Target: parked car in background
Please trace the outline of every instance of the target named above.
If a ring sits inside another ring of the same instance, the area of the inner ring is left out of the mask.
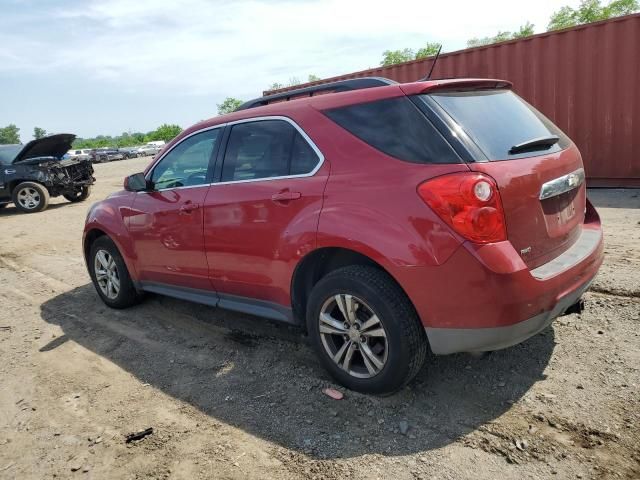
[[[140,146],[131,146],[129,147],[122,147],[118,149],[124,156],[126,158],[136,158],[140,156],[141,156],[138,150],[139,150]]]
[[[57,134],[40,138],[23,145],[0,145],[0,209],[12,202],[19,211],[29,213],[41,211],[47,207],[50,198],[61,195],[71,202],[81,202],[89,197],[91,186],[94,182],[92,165],[88,159],[62,159],[76,136],[71,134]]]
[[[90,160],[91,158],[91,149],[72,149],[67,152],[67,157],[65,157],[71,159]]]
[[[162,145],[152,144],[147,144],[143,146],[141,146],[138,150],[138,152],[140,156],[151,156],[155,155],[161,150],[163,146]]]
[[[599,216],[586,195],[585,175],[579,150],[561,130],[512,91],[510,82],[478,79],[452,79],[398,84],[382,78],[363,78],[306,88],[256,99],[241,106],[238,111],[202,122],[180,133],[143,172],[124,179],[125,190],[95,204],[88,213],[83,238],[86,263],[99,297],[110,307],[123,308],[136,304],[143,292],[153,292],[293,323],[305,327],[324,367],[342,384],[356,391],[390,393],[408,383],[422,367],[428,348],[435,354],[490,351],[513,346],[544,330],[558,315],[581,309],[581,295],[589,288],[603,260],[603,237]]]
[[[124,154],[116,148],[108,147],[102,148],[93,149],[90,154],[92,162],[97,163],[102,163],[117,160],[121,160],[125,158]]]

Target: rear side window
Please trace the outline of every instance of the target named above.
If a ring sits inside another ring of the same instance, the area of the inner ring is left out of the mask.
[[[424,99],[432,99],[460,126],[490,160],[504,160],[557,152],[567,147],[570,142],[564,133],[543,115],[510,90],[489,90],[485,91],[446,92],[424,95]],[[535,148],[523,153],[510,153],[512,147],[541,138],[547,138],[551,136],[559,136],[559,142],[553,145]]]
[[[361,104],[352,105],[330,110],[324,112],[330,119],[371,146],[384,153],[401,160],[416,163],[436,164],[449,163],[461,163],[460,159],[452,148],[430,122],[407,97],[400,97]]]
[[[225,154],[222,171],[222,181],[239,181],[307,174],[312,172],[321,160],[316,153],[298,131],[289,123],[283,120],[264,120],[237,124],[232,126]]]

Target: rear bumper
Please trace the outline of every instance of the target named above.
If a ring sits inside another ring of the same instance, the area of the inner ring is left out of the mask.
[[[578,300],[587,289],[596,275],[603,259],[603,237],[599,218],[590,203],[581,235],[572,247],[555,259],[535,269],[529,269],[509,241],[486,245],[464,244],[442,265],[430,268],[420,267],[408,268],[399,273],[399,281],[404,286],[422,321],[433,353],[444,354],[459,352],[496,350],[517,344],[538,333]]]
[[[553,309],[539,314],[526,320],[508,326],[489,328],[463,329],[445,328],[425,328],[433,353],[441,355],[459,352],[476,352],[497,350],[507,348],[520,343],[539,333],[549,326],[555,318],[561,315],[571,306],[578,301],[591,284],[591,280],[576,290],[561,298]]]

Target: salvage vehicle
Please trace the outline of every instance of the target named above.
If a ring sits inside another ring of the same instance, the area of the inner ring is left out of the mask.
[[[138,148],[138,152],[139,156],[152,156],[157,154],[163,147],[160,145],[154,143],[150,143],[145,145]]]
[[[140,156],[139,152],[138,151],[140,147],[138,146],[132,146],[128,147],[122,147],[117,150],[123,154],[124,158],[136,158]]]
[[[74,159],[76,159],[87,160],[91,158],[90,153],[91,153],[91,149],[72,149],[67,152],[67,158]]]
[[[603,260],[603,237],[599,216],[587,198],[583,163],[578,149],[558,127],[513,92],[509,82],[490,79],[451,79],[399,84],[383,78],[361,78],[303,88],[250,101],[234,112],[193,125],[168,144],[144,172],[126,177],[123,189],[89,209],[83,239],[85,261],[98,295],[111,308],[126,308],[136,303],[146,291],[292,323],[306,329],[324,367],[343,385],[362,392],[391,393],[409,382],[422,367],[429,348],[435,354],[491,351],[516,345],[548,327],[557,316],[581,309],[581,295],[588,289]]]
[[[82,202],[90,196],[91,186],[95,182],[91,161],[80,159],[62,159],[76,136],[71,134],[55,134],[31,141],[24,145],[0,145],[0,209],[12,202],[20,212],[32,213],[44,210],[47,206],[50,198],[61,195],[71,202]]]
[[[116,148],[105,147],[101,148],[93,149],[90,154],[91,160],[94,163],[103,163],[117,160],[121,160],[125,158],[124,154]]]

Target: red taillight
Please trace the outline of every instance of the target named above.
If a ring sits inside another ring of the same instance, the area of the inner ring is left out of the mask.
[[[487,175],[469,172],[441,176],[427,181],[418,186],[418,194],[441,218],[459,234],[470,241],[477,243],[488,243],[502,241],[507,239],[503,207],[495,181]]]

